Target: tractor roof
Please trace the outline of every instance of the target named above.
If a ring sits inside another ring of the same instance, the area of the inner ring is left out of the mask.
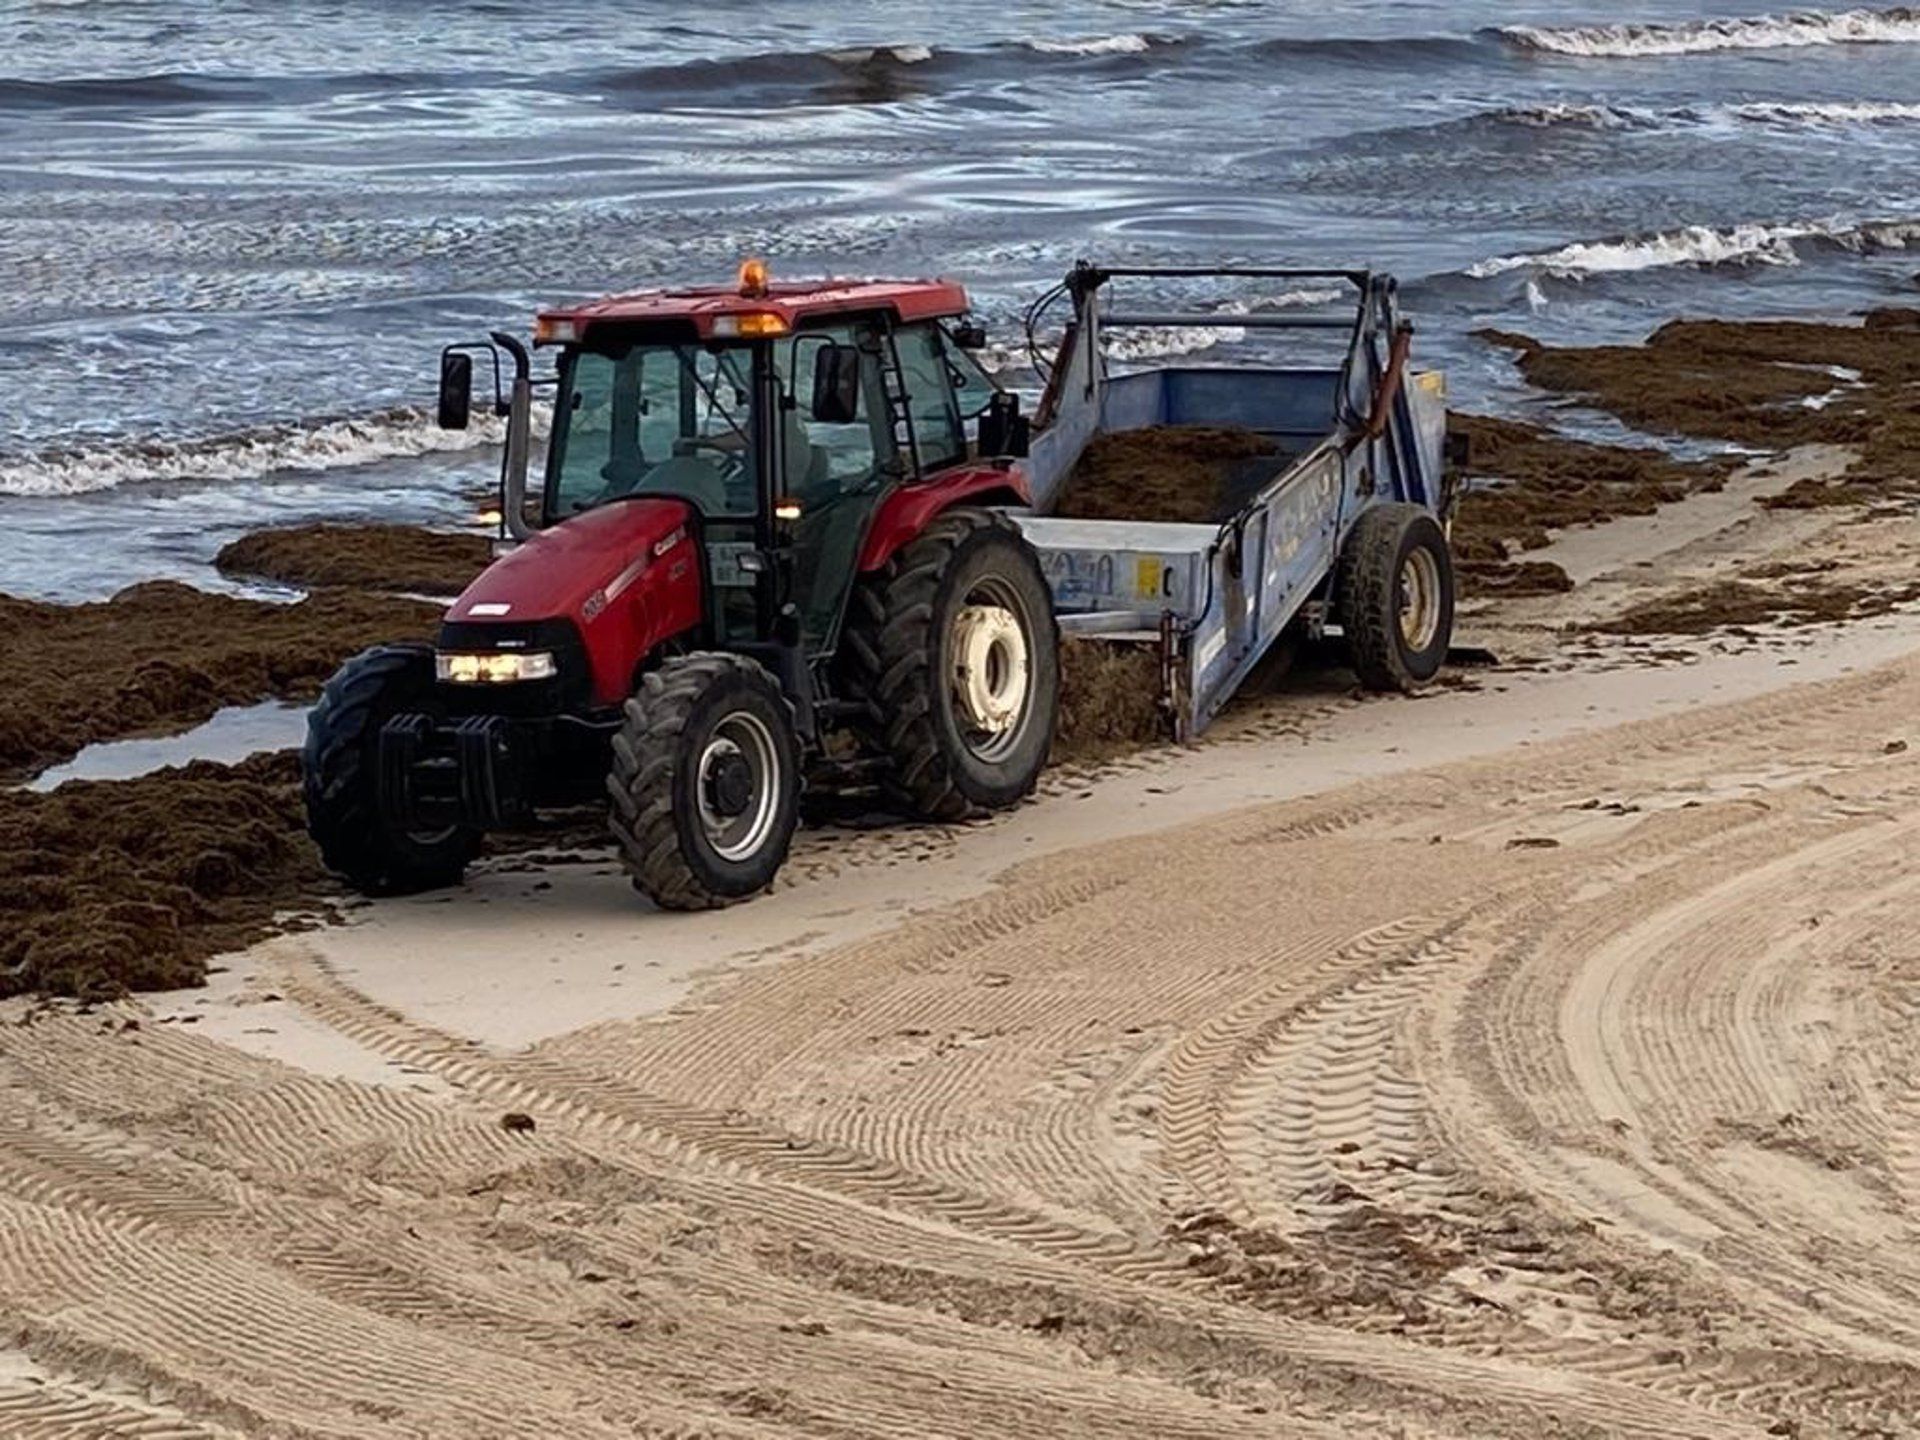
[[[777,329],[760,330],[736,321],[720,326],[720,333],[751,334],[782,333],[819,318],[845,313],[887,311],[901,322],[959,316],[970,308],[966,293],[960,283],[942,279],[892,280],[834,278],[799,281],[767,281],[762,271],[751,283],[637,291],[611,295],[578,304],[551,307],[541,310],[535,336],[544,339],[582,338],[591,327],[601,324],[642,324],[650,322],[691,322],[700,338],[713,338],[718,317],[778,317]]]

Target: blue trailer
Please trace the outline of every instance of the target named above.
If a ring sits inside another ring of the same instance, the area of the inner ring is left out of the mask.
[[[1283,634],[1342,633],[1356,671],[1371,689],[1407,689],[1432,678],[1447,655],[1454,609],[1453,570],[1446,532],[1451,503],[1444,377],[1410,366],[1411,326],[1399,318],[1393,278],[1365,270],[1120,268],[1080,263],[1053,296],[1073,308],[1038,411],[1024,470],[1034,505],[1012,514],[1042,562],[1063,634],[1157,647],[1171,732],[1183,741],[1202,732]],[[1275,447],[1273,474],[1218,524],[1064,518],[1051,514],[1086,447],[1099,435],[1145,427],[1194,424],[1256,431]],[[1337,364],[1272,367],[1179,365],[1111,375],[1104,336],[1141,327],[1226,327],[1258,331],[1333,332]],[[1280,281],[1339,288],[1342,312],[1128,311],[1111,298],[1125,281],[1141,277]]]

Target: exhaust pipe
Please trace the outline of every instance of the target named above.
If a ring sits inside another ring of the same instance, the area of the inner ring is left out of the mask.
[[[515,367],[507,409],[507,432],[502,462],[501,483],[503,524],[510,538],[517,542],[528,540],[533,532],[525,518],[525,503],[530,444],[531,398],[530,355],[525,345],[517,338],[503,332],[491,332],[490,339],[511,356]]]

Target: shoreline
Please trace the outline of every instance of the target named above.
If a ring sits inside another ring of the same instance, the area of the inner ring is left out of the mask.
[[[1740,467],[1729,459],[1675,460],[1657,446],[1598,445],[1496,417],[1455,416],[1474,444],[1454,539],[1463,581],[1462,636],[1507,660],[1503,673],[1555,666],[1616,636],[1645,637],[1653,654],[1679,655],[1717,636],[1738,641],[1781,626],[1843,625],[1920,600],[1920,585],[1876,559],[1754,554],[1746,566],[1712,566],[1697,576],[1643,575],[1650,555],[1719,543],[1738,552],[1738,531],[1771,519],[1781,534],[1807,539],[1898,506],[1920,486],[1884,482],[1889,469],[1909,459],[1898,424],[1890,441],[1875,430],[1895,404],[1874,387],[1898,388],[1878,371],[1813,372],[1806,357],[1839,348],[1906,372],[1897,351],[1907,323],[1883,313],[1876,327],[1698,325],[1734,364],[1754,365],[1749,333],[1790,346],[1780,379],[1748,377],[1739,412],[1703,410],[1699,426],[1724,438],[1756,436],[1748,411],[1771,416],[1782,394],[1842,392],[1842,401],[1804,412],[1784,435],[1800,448]],[[308,525],[255,532],[222,548],[216,564],[225,577],[307,589],[307,598],[290,605],[211,594],[163,581],[135,587],[107,602],[67,607],[15,600],[16,666],[81,675],[41,699],[21,683],[0,720],[0,754],[11,757],[15,776],[71,760],[88,744],[193,731],[225,706],[307,698],[340,660],[374,640],[430,631],[435,608],[392,591],[453,593],[487,561],[483,538],[394,525]],[[171,890],[136,875],[110,902],[173,906],[173,942],[188,968],[158,973],[188,978],[219,954],[229,932],[195,917],[247,910],[248,935],[270,934],[277,914],[336,915],[338,903],[287,807],[291,784],[264,755],[249,762],[84,784],[118,786],[135,806],[237,804],[290,818],[280,878],[246,897]],[[1069,657],[1065,734],[1047,785],[1160,764],[1135,667],[1100,650]],[[1678,321],[1656,332],[1645,354],[1611,347],[1563,352],[1502,336],[1525,366],[1565,383],[1582,402],[1647,414],[1643,371],[1689,327]],[[63,811],[96,803],[64,786],[32,799],[17,790],[0,797],[1,864],[30,874],[49,834],[70,833]],[[1308,674],[1272,695],[1249,693],[1230,712],[1228,730],[1300,721],[1298,688],[1339,684],[1337,673]],[[1698,342],[1687,341],[1682,377],[1695,395],[1701,387]],[[85,907],[69,904],[66,949],[84,945]],[[13,957],[15,976],[82,973]],[[540,835],[505,839],[492,849],[524,852],[552,844]],[[1444,683],[1471,692],[1493,677],[1456,670]],[[1168,767],[1210,765],[1211,741]],[[113,992],[111,978],[68,985],[96,998]],[[231,857],[206,862],[219,875],[240,862]],[[113,976],[111,960],[84,973]],[[88,660],[45,663],[55,653]],[[30,904],[23,918],[47,925]]]

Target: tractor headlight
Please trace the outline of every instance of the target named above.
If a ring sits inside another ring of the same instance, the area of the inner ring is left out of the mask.
[[[556,659],[551,651],[503,652],[478,653],[438,652],[435,657],[436,678],[443,682],[466,684],[509,683],[549,679],[557,674]]]

